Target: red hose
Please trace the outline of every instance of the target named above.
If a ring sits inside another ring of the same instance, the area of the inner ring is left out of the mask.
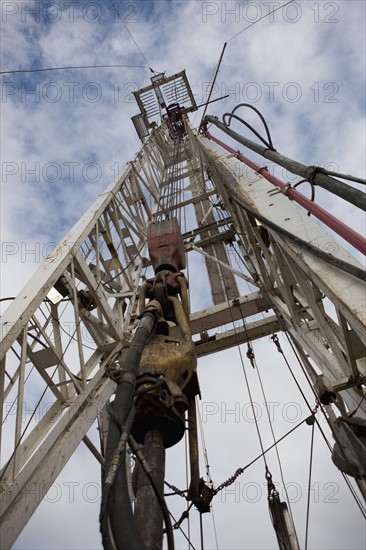
[[[281,189],[285,189],[285,193],[289,198],[302,206],[349,243],[364,255],[366,255],[366,239],[316,204],[301,194],[294,187],[289,187],[282,181],[276,177],[270,174],[266,168],[260,166],[220,140],[206,131],[205,136],[236,156],[242,162],[246,165],[262,175],[266,179],[274,185]]]

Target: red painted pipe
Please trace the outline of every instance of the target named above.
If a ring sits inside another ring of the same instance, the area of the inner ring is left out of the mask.
[[[261,167],[257,164],[243,155],[239,152],[226,144],[206,131],[204,135],[234,155],[242,162],[260,174],[270,182],[281,189],[285,189],[285,193],[290,199],[295,201],[320,220],[364,255],[366,255],[366,239],[361,235],[356,232],[300,193],[293,187],[288,188],[286,184],[275,176],[271,175],[265,167]]]

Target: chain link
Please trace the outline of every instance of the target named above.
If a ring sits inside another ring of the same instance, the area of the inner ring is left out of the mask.
[[[171,484],[166,481],[165,480],[165,484],[176,494],[186,499],[188,499],[187,498],[185,494],[186,491],[181,490],[175,486]]]
[[[220,491],[229,486],[245,471],[245,468],[241,468],[237,469],[233,476],[230,477],[216,488],[213,492],[213,496],[216,496]]]

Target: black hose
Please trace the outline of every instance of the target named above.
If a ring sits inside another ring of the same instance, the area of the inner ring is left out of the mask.
[[[231,121],[232,118],[236,119],[249,129],[268,149],[273,149],[273,146],[262,137],[258,131],[253,128],[250,124],[240,117],[232,113],[225,113],[222,118],[223,118],[224,125],[225,123],[229,128]],[[227,117],[229,117],[229,122],[225,122]]]
[[[311,187],[311,199],[310,199],[313,203],[315,200],[315,187],[313,183],[303,179],[303,180],[298,181],[297,183],[293,185],[293,188],[296,188],[301,184],[305,182],[309,183]],[[311,216],[311,212],[309,211],[308,210],[307,214],[309,217]]]
[[[328,170],[323,168],[322,171],[325,174],[343,179],[344,179],[365,185],[366,185],[366,181],[365,179],[356,177],[351,175],[339,173],[337,172]]]
[[[141,357],[145,346],[156,325],[156,315],[154,311],[148,310],[143,314],[138,327],[135,333],[126,357],[123,367],[121,381],[116,388],[115,399],[112,404],[113,412],[115,420],[121,431],[125,423],[132,404],[134,389],[136,381],[136,377]]]
[[[123,365],[121,380],[117,387],[114,400],[110,407],[110,418],[105,461],[105,480],[107,480],[116,451],[121,441],[121,435],[127,440],[131,426],[131,408],[133,411],[133,398],[139,364],[145,346],[156,325],[157,315],[155,310],[151,309],[144,312],[132,341]],[[113,485],[103,486],[100,523],[104,548],[110,550],[115,547],[119,550],[146,550],[137,529],[134,520],[128,491],[126,469],[124,461],[126,451],[125,446],[121,458],[122,464],[116,472]],[[109,532],[110,525],[113,541]]]
[[[326,174],[323,168],[312,166],[306,166],[300,163],[282,155],[276,151],[265,147],[246,138],[240,134],[232,130],[225,124],[219,121],[217,117],[207,115],[204,122],[209,122],[214,124],[228,135],[251,150],[276,163],[292,173],[296,174],[310,182],[323,188],[361,209],[366,211],[366,194],[358,189],[352,187]]]
[[[103,486],[102,504],[101,525],[103,545],[106,550],[146,550],[145,546],[136,527],[133,515],[128,489],[125,459],[126,455],[126,446],[121,456],[121,466],[118,468],[113,486]],[[120,439],[121,434],[119,429],[115,422],[111,419],[109,428],[106,455],[106,472],[110,469],[113,456]]]
[[[111,432],[111,437],[108,437],[106,460],[103,479],[103,494],[100,517],[101,525],[101,530],[105,540],[104,548],[115,548],[113,533],[110,533],[110,516],[109,518],[110,503],[109,498],[117,476],[118,470],[123,459],[123,467],[125,467],[125,453],[128,436],[132,426],[135,414],[135,408],[133,404],[128,415],[127,420],[119,440],[117,446],[113,447],[117,433],[113,429]],[[109,406],[110,423],[114,422],[113,413]],[[113,541],[110,538],[112,535]]]
[[[236,106],[228,116],[230,116],[228,126],[230,126],[231,118],[234,115],[235,111],[241,107],[246,107],[252,110],[258,115],[261,120],[266,131],[268,142],[267,142],[260,136],[261,141],[265,143],[270,149],[275,150],[273,144],[272,140],[268,126],[264,117],[258,109],[252,105],[247,103],[241,103]],[[256,131],[242,119],[239,120],[250,129],[257,135]],[[226,112],[223,116],[223,120],[226,125],[225,119]]]

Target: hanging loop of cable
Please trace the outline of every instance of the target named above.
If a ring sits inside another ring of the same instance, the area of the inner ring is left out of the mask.
[[[311,182],[311,181],[304,179],[302,179],[294,184],[293,187],[295,189],[301,184],[307,182],[310,184],[311,190],[311,199],[310,199],[313,203],[315,200],[315,188],[314,183]],[[308,210],[307,214],[310,218],[311,215],[311,212],[309,211]]]
[[[229,127],[233,117],[244,125],[257,136],[268,149],[275,151],[269,129],[266,121],[264,117],[260,111],[252,105],[247,103],[240,103],[229,113],[225,113],[222,118],[224,123]],[[252,109],[258,116],[262,122],[266,132],[267,136],[267,141],[248,123],[242,118],[235,114],[236,110],[242,107]],[[225,121],[228,117],[228,122]]]
[[[240,358],[242,368],[247,388],[254,420],[262,454],[265,468],[267,471],[267,465],[262,438],[260,433],[259,426],[256,413],[254,408],[254,404],[250,387],[241,350],[240,345],[237,346]],[[230,313],[232,318],[232,323],[235,334],[236,332],[235,324],[230,309]],[[252,357],[251,362],[253,367],[255,368],[254,359],[254,355],[252,352]],[[251,353],[250,348],[248,348],[249,358],[251,357]]]
[[[246,147],[251,150],[283,167],[290,172],[308,180],[317,185],[338,196],[344,200],[365,211],[366,211],[366,193],[347,184],[327,174],[327,171],[321,167],[307,166],[301,163],[283,155],[272,149],[268,145],[264,146],[249,139],[228,127],[224,122],[220,122],[217,117],[206,115],[203,124],[207,123],[211,123],[218,127],[228,135]]]

